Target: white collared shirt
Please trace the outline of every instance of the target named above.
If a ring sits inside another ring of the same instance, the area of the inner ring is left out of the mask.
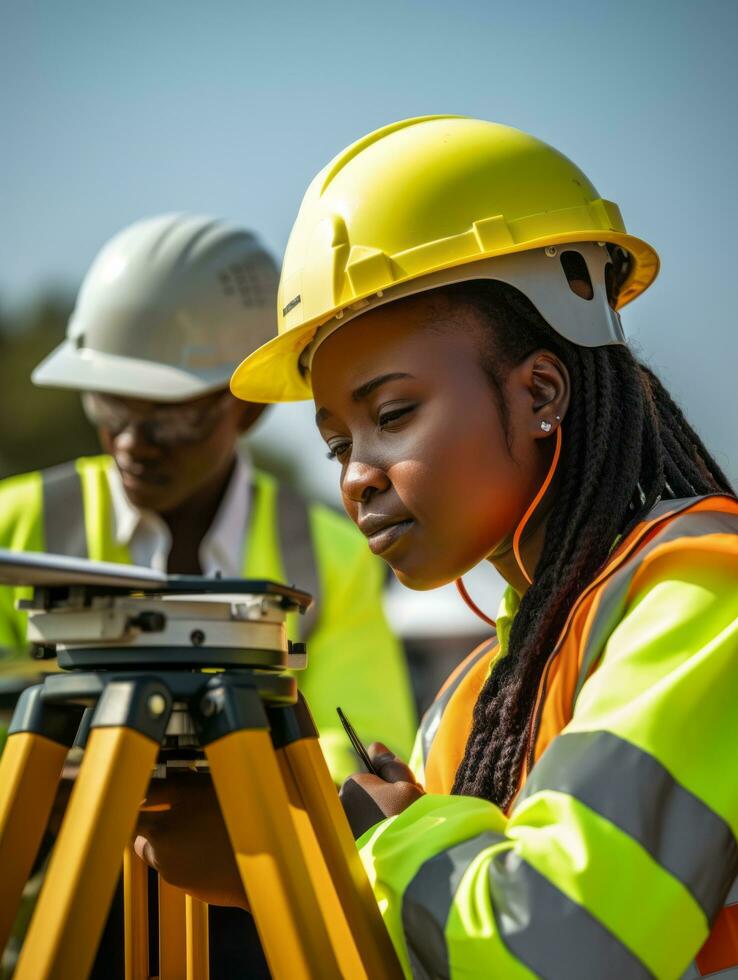
[[[251,465],[247,457],[237,454],[235,466],[217,513],[199,548],[200,564],[205,575],[213,575],[218,572],[227,577],[241,577],[244,562],[251,493]],[[121,545],[127,547],[134,564],[165,572],[172,545],[171,533],[163,518],[155,512],[142,510],[134,506],[127,497],[115,462],[111,460],[107,472],[112,502],[111,514],[115,540]]]

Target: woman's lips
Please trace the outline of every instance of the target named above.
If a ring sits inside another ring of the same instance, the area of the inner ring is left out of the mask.
[[[390,549],[415,523],[413,520],[409,519],[382,528],[367,536],[369,547],[374,554],[381,555]]]

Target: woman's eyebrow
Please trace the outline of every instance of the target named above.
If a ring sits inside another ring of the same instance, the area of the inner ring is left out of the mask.
[[[393,372],[378,376],[366,382],[357,388],[352,393],[352,400],[357,402],[366,398],[373,392],[387,382],[398,379],[413,378],[414,376],[408,373],[402,372]],[[329,410],[325,408],[319,408],[315,416],[315,424],[318,425],[332,415]]]
[[[412,374],[401,372],[395,372],[378,376],[366,382],[357,388],[352,393],[352,400],[356,401],[360,401],[366,398],[379,387],[388,382],[394,380],[408,378],[412,378]]]

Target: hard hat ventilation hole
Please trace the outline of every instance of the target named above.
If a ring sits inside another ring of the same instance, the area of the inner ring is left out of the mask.
[[[568,250],[561,253],[560,261],[571,290],[578,296],[586,300],[591,300],[594,295],[593,286],[584,257],[577,251]]]
[[[618,245],[608,244],[608,250],[611,261],[606,267],[605,273],[606,277],[607,298],[611,306],[615,308],[622,287],[630,274],[632,263],[629,253]]]
[[[613,264],[612,262],[606,262],[604,269],[604,275],[606,291],[606,294],[610,307],[614,309],[617,297],[617,290],[615,282],[615,276]]]

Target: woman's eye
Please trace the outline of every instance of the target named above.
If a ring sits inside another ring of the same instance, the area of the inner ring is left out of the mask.
[[[390,409],[384,411],[380,411],[378,418],[378,425],[382,428],[407,415],[417,407],[415,404],[412,404]]]
[[[327,454],[327,458],[331,460],[337,460],[342,461],[343,458],[350,449],[350,443],[346,442],[338,442],[330,444]]]

